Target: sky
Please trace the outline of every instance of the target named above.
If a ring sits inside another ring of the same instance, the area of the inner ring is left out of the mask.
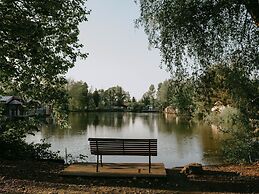
[[[147,90],[152,83],[157,88],[158,83],[162,82],[170,77],[170,73],[166,72],[166,70],[160,68],[160,64],[161,58],[159,54],[159,50],[152,48],[150,51],[147,37],[142,27],[137,29],[135,26],[134,21],[138,18],[140,13],[138,5],[134,3],[134,0],[88,0],[86,4],[88,8],[92,10],[87,22],[80,24],[80,32],[79,41],[86,47],[82,50],[90,54],[89,55],[86,60],[77,60],[75,67],[70,70],[67,74],[67,78],[73,79],[77,81],[81,80],[85,82],[94,89],[107,89],[111,87],[119,85],[133,97],[140,99]]]

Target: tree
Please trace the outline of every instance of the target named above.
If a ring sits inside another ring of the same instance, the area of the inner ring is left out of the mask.
[[[136,103],[136,101],[135,97],[132,97],[132,98],[131,102],[134,103]]]
[[[106,101],[106,106],[124,106],[125,104],[126,103],[130,101],[130,96],[128,92],[124,91],[122,87],[118,86],[116,86],[114,87],[109,88],[103,93],[105,93],[104,98],[105,103]]]
[[[75,61],[79,57],[85,58],[87,55],[81,52],[82,45],[78,42],[79,29],[78,27],[79,23],[86,21],[89,13],[84,4],[85,0],[68,0],[64,1],[54,0],[48,0],[44,1],[38,0],[31,1],[23,0],[0,0],[0,7],[0,89],[1,95],[7,91],[11,91],[26,100],[31,99],[52,105],[57,110],[65,109],[68,97],[65,88],[66,80],[64,76],[68,69],[74,66]],[[43,156],[38,150],[47,148],[46,143],[41,147],[26,144],[24,138],[26,133],[35,130],[38,123],[32,118],[28,118],[21,121],[11,121],[6,120],[0,115],[1,122],[0,125],[0,145],[4,148],[0,150],[0,156],[12,154],[17,157],[19,156],[26,157],[23,152],[29,152],[33,150],[30,157]],[[60,111],[56,111],[55,116],[61,118]]]
[[[86,55],[79,50],[83,47],[78,41],[79,30],[78,27],[79,23],[87,20],[87,16],[89,12],[85,8],[83,0],[75,0],[59,1],[53,0],[41,1],[37,0],[33,1],[19,0],[21,1],[11,0],[2,0],[0,3],[0,60],[1,67],[0,72],[0,82],[3,86],[4,90],[11,89],[24,98],[31,98],[45,102],[60,102],[64,100],[64,91],[62,87],[66,81],[63,76],[69,68],[73,67],[75,62],[78,57],[86,57]]]
[[[97,90],[95,90],[92,95],[94,103],[96,108],[98,108],[100,101],[100,96]]]
[[[156,101],[155,101],[156,99],[155,98],[156,90],[153,84],[152,83],[149,87],[148,91],[147,92],[143,94],[141,101],[143,102],[146,107],[148,106],[152,106],[153,109],[155,106]]]
[[[246,74],[251,74],[259,70],[259,63],[258,46],[259,42],[258,23],[259,4],[257,0],[221,0],[217,1],[213,0],[140,0],[141,17],[136,21],[138,25],[143,25],[148,36],[150,44],[160,49],[162,56],[162,60],[175,77],[182,79],[191,72],[198,76],[201,70],[203,70],[214,64],[227,63],[233,63],[235,66],[243,69]]]
[[[156,90],[153,84],[151,84],[148,91],[148,96],[150,97],[150,101],[153,108],[154,108],[155,104],[155,98]]]
[[[202,83],[212,88],[206,88],[208,93],[202,93],[206,96],[205,105],[211,105],[212,100],[211,97],[222,98],[226,100],[231,100],[233,104],[239,108],[243,114],[244,120],[249,120],[249,114],[248,109],[258,102],[256,100],[259,95],[257,86],[251,82],[258,83],[259,61],[259,37],[258,28],[259,2],[255,0],[184,0],[140,0],[141,17],[137,20],[137,25],[142,25],[147,33],[150,44],[156,48],[160,49],[162,57],[162,61],[171,73],[176,86],[175,90],[175,94],[172,102],[186,110],[192,103],[192,97],[188,90],[193,88],[188,87],[188,81],[200,79],[207,80],[207,83]],[[239,135],[238,142],[242,142],[242,146],[229,147],[232,153],[236,153],[240,147],[242,153],[246,153],[248,149],[255,151],[259,148],[254,144],[246,144],[253,141],[254,133],[250,132],[254,129],[246,126],[241,129],[242,134],[250,134],[249,139],[244,135]],[[231,67],[231,71],[223,72],[225,69],[223,68],[213,76],[212,82],[208,82],[206,75],[215,64],[219,64],[224,67]],[[227,131],[233,137],[237,137],[234,131]],[[258,107],[252,111],[258,115]],[[216,88],[214,83],[218,83]],[[207,111],[211,108],[207,106]],[[224,86],[220,86],[223,82]],[[251,94],[251,97],[246,96]]]
[[[259,81],[255,78],[248,75],[244,74],[242,70],[234,68],[232,65],[227,65],[217,64],[208,69],[201,75],[197,81],[197,97],[199,101],[206,102],[208,108],[213,106],[216,101],[221,101],[223,104],[238,108],[243,113],[247,114],[250,118],[254,118],[258,117],[257,112],[259,109],[259,104],[257,99],[259,94]]]
[[[159,83],[157,93],[157,100],[161,107],[163,109],[169,105],[170,92],[169,89],[170,85],[170,81],[168,80],[163,81],[165,82]]]
[[[72,110],[84,110],[88,108],[89,101],[88,86],[85,82],[80,81],[76,82],[74,81],[70,81],[68,84],[69,105],[69,109]]]
[[[103,108],[106,106],[105,93],[104,89],[100,89],[99,88],[98,93],[100,97],[99,107],[102,109]]]
[[[194,105],[194,87],[193,80],[191,79],[187,80],[182,80],[184,81],[175,80],[170,80],[168,91],[170,93],[169,100],[169,104],[174,106],[174,107],[178,108],[181,114],[187,114],[191,115],[193,111]]]

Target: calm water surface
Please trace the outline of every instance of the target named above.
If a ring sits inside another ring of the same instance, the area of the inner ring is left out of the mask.
[[[153,162],[163,162],[168,169],[169,167],[185,165],[192,162],[196,162],[204,164],[209,164],[222,163],[218,155],[221,136],[217,132],[213,131],[210,127],[203,124],[195,124],[167,115],[160,113],[71,113],[69,116],[70,129],[61,129],[51,125],[44,126],[35,136],[27,136],[27,142],[38,142],[43,139],[52,144],[51,150],[55,151],[60,150],[60,155],[64,157],[64,151],[66,147],[69,154],[72,154],[75,158],[81,154],[89,156],[88,161],[95,161],[95,156],[91,156],[89,148],[88,137],[107,137],[130,138],[158,138],[158,156],[151,157]],[[148,162],[148,157],[134,156],[104,156],[103,158],[104,162]]]

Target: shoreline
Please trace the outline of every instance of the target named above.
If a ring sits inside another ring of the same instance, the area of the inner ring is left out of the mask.
[[[203,173],[199,174],[188,174],[180,173],[179,169],[174,168],[170,169],[166,169],[167,173],[167,178],[109,178],[109,179],[102,177],[63,177],[59,175],[60,171],[64,169],[65,165],[58,162],[48,161],[6,160],[0,159],[0,193],[84,193],[93,193],[97,192],[104,193],[172,193],[177,191],[186,192],[255,192],[259,192],[259,163],[249,164],[235,164],[213,165],[203,166]]]

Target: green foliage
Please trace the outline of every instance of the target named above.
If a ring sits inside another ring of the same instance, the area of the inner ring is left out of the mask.
[[[150,44],[160,49],[162,57],[162,61],[174,75],[179,79],[191,73],[197,76],[201,71],[205,70],[213,64],[226,63],[232,63],[236,66],[242,68],[248,75],[258,70],[259,58],[258,52],[259,36],[258,29],[251,15],[251,4],[254,4],[253,8],[257,11],[252,13],[259,13],[259,6],[256,0],[250,1],[228,0],[210,1],[212,0],[189,0],[185,1],[179,0],[139,0],[140,5],[141,15],[136,24],[143,26],[148,36]]]
[[[90,89],[89,91],[87,84],[81,81],[69,81],[67,89],[68,89],[69,99],[69,110],[76,111],[81,111],[106,110],[111,110],[115,108],[124,107],[128,105],[130,101],[130,96],[128,92],[124,91],[122,87],[119,86],[111,87],[106,90],[101,89],[99,90],[95,90],[93,93]]]
[[[130,96],[128,92],[124,91],[122,87],[118,86],[116,86],[114,87],[109,88],[105,91],[104,92],[104,98],[105,104],[111,107],[114,106],[124,106],[125,104],[126,103],[130,101]]]
[[[206,117],[207,122],[211,123],[218,126],[222,131],[227,133],[240,131],[244,129],[249,128],[249,123],[247,119],[246,120],[243,114],[242,115],[239,109],[231,107],[226,107],[220,112],[213,112]]]
[[[192,80],[179,81],[175,80],[171,80],[170,87],[170,101],[169,99],[170,105],[172,105],[178,108],[181,114],[187,114],[191,115],[192,111],[193,113],[194,106],[193,102],[194,94],[194,88]]]
[[[69,101],[69,110],[83,110],[87,109],[88,102],[89,100],[88,95],[88,85],[85,83],[81,81],[77,82],[73,81],[69,81],[67,89],[68,89]]]
[[[1,65],[0,76],[0,82],[5,90],[10,89],[23,98],[28,98],[50,103],[61,102],[65,93],[62,88],[66,81],[63,76],[69,68],[73,67],[75,60],[79,57],[86,57],[86,55],[79,50],[82,46],[78,41],[79,30],[78,26],[80,22],[86,21],[88,12],[84,6],[84,1],[80,0],[71,0],[63,1],[49,0],[45,2],[37,0],[35,1],[29,1],[23,0],[19,1],[11,0],[3,0],[0,4],[0,60]]]
[[[195,114],[203,117],[209,112],[215,101],[220,100],[226,104],[230,104],[241,109],[254,117],[258,117],[258,81],[259,59],[258,49],[259,39],[258,27],[255,22],[258,22],[259,4],[256,0],[249,1],[227,0],[214,1],[208,0],[189,0],[185,1],[179,0],[139,0],[141,15],[136,22],[137,26],[142,24],[148,37],[150,44],[156,48],[159,48],[162,56],[162,61],[171,73],[174,81],[173,86],[167,90],[173,93],[169,95],[171,98],[168,102],[177,106],[186,111],[194,103],[196,110]],[[190,82],[186,80],[191,80],[191,86],[189,86]]]
[[[0,156],[3,158],[7,158],[12,159],[16,158],[37,159],[47,159],[58,158],[58,152],[51,152],[49,149],[51,145],[47,143],[43,140],[42,143],[36,144],[32,143],[28,145],[25,141],[26,133],[33,134],[37,129],[40,124],[38,119],[34,118],[27,118],[20,120],[15,121],[13,120],[8,120],[4,122],[1,122],[0,131]]]
[[[259,104],[256,99],[259,95],[259,83],[257,77],[247,75],[245,71],[242,69],[234,67],[231,63],[230,65],[218,64],[220,65],[215,65],[208,69],[202,74],[199,77],[197,81],[197,94],[200,101],[205,101],[207,107],[212,107],[216,101],[220,101],[224,104],[239,108],[250,117],[255,117],[259,108]]]
[[[78,156],[73,156],[72,154],[68,154],[66,160],[66,164],[80,163],[84,163],[88,162],[88,156],[86,155],[81,154]]]
[[[48,149],[52,146],[49,144],[44,141],[40,143],[36,143],[38,144],[33,143],[29,144],[24,140],[20,138],[16,138],[15,140],[7,140],[6,137],[4,139],[1,135],[0,144],[1,148],[2,148],[0,152],[1,158],[10,159],[60,159],[59,155],[58,157],[59,152],[53,152]],[[8,138],[13,138],[13,136],[9,136]]]
[[[229,162],[253,162],[259,158],[259,152],[258,154],[259,144],[259,136],[254,133],[247,116],[243,115],[237,108],[227,107],[221,111],[223,112],[217,113],[211,113],[207,118],[210,122],[218,127],[224,133],[228,134],[226,139],[224,139],[222,146],[222,153],[225,159]]]
[[[162,109],[166,108],[169,104],[170,93],[169,89],[170,85],[170,81],[169,80],[165,80],[164,82],[158,84],[157,95],[157,100],[159,104],[161,109]]]
[[[153,109],[157,108],[156,107],[156,100],[155,93],[156,95],[156,90],[153,84],[152,83],[149,87],[148,91],[143,94],[141,101],[144,105],[144,109],[149,109],[149,107]]]
[[[66,80],[64,76],[68,69],[74,66],[75,61],[79,57],[85,58],[87,55],[81,52],[82,45],[78,41],[79,29],[79,23],[86,21],[89,13],[84,5],[85,1],[81,0],[68,0],[64,1],[50,0],[44,1],[36,0],[32,1],[22,0],[0,0],[0,62],[1,66],[0,71],[0,94],[11,94],[21,97],[25,102],[29,100],[34,100],[43,104],[47,104],[52,106],[58,123],[62,123],[66,117],[63,111],[67,109],[67,103],[68,97],[65,88]],[[47,151],[48,145],[43,143],[42,145],[27,145],[24,139],[26,133],[31,132],[36,129],[39,123],[30,118],[23,120],[7,120],[1,115],[0,130],[1,156],[18,157],[28,154],[32,157],[52,157],[51,153]]]
[[[259,137],[250,131],[244,129],[243,131],[231,132],[231,137],[223,141],[223,155],[228,162],[242,163],[247,162],[255,162],[259,157],[259,152],[258,154],[259,146]]]
[[[195,105],[194,101],[195,99],[195,84],[193,80],[189,79],[185,79],[179,80],[169,79],[159,84],[157,94],[157,101],[161,108],[163,109],[168,106],[170,105],[177,108],[180,112],[181,114],[190,115],[194,111]]]
[[[101,99],[99,94],[97,90],[96,89],[93,93],[93,100],[96,108],[100,106],[99,105]]]

